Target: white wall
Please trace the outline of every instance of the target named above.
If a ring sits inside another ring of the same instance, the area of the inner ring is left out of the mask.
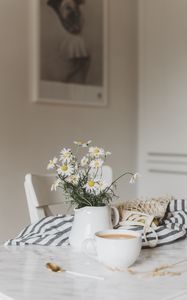
[[[139,7],[139,68],[139,163],[139,170],[142,175],[140,182],[138,194],[141,196],[152,195],[152,196],[159,195],[171,194],[177,197],[186,197],[187,193],[187,141],[186,137],[187,125],[187,23],[186,13],[187,9],[187,0],[139,0]]]
[[[96,145],[104,147],[112,152],[112,156],[109,162],[114,169],[115,176],[119,175],[125,170],[135,170],[136,162],[136,101],[137,91],[136,87],[137,79],[137,42],[136,37],[137,13],[137,0],[118,0],[118,6],[113,0],[109,0],[109,103],[108,107],[100,108],[73,107],[54,105],[40,105],[29,102],[29,4],[30,0],[0,0],[0,130],[0,220],[0,242],[16,235],[29,221],[23,185],[24,175],[28,172],[34,172],[45,173],[48,160],[59,151],[62,146],[71,146],[72,141],[76,139],[92,139]],[[129,185],[127,179],[122,179],[119,188],[119,193],[123,199],[135,196],[135,186]]]

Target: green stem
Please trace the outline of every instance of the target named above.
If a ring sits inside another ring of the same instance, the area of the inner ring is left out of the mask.
[[[126,172],[121,175],[111,183],[109,187],[106,188],[105,192],[107,192],[111,187],[113,185],[122,177],[126,175],[131,175],[132,176],[135,174],[130,172]]]
[[[91,201],[90,203],[89,200],[85,198],[77,192],[76,188],[73,184],[69,183],[69,186],[70,184],[73,190],[73,192],[77,197],[79,199],[84,200],[85,203],[91,206],[92,206],[92,205]]]
[[[78,197],[79,198],[83,200],[84,200],[85,203],[89,204],[89,206],[92,206],[92,204],[93,203],[89,202],[90,201],[79,194],[76,194],[78,193],[74,191],[74,192]]]

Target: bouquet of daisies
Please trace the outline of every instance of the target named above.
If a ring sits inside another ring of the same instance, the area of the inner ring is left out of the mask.
[[[110,184],[106,183],[103,178],[102,168],[105,163],[108,156],[112,153],[96,146],[90,146],[91,141],[84,142],[76,141],[74,143],[76,147],[75,154],[73,153],[72,149],[68,148],[63,148],[60,152],[59,158],[55,157],[48,163],[47,169],[53,169],[56,173],[56,180],[52,186],[50,190],[55,190],[58,188],[62,188],[66,197],[67,202],[68,201],[77,208],[88,206],[101,206],[109,204],[112,200],[116,196],[114,192],[115,185],[118,179],[125,175],[131,175],[130,183],[133,183],[135,180],[137,175],[130,172],[126,172],[119,177]],[[80,149],[80,147],[83,151],[86,147],[87,153],[80,157]]]

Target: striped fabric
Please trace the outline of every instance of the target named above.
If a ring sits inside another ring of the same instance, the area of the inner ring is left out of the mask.
[[[69,235],[72,225],[73,220],[73,216],[69,215],[59,215],[57,216],[52,216],[43,218],[39,221],[26,227],[15,239],[11,239],[6,242],[5,245],[27,245],[31,244],[38,245],[42,245],[49,246],[47,245],[60,246],[67,246],[69,243]]]
[[[31,244],[38,245],[44,245],[63,246],[65,247],[69,245],[69,235],[72,225],[73,220],[73,216],[69,215],[60,215],[56,216],[52,216],[44,218],[37,222],[28,226],[14,239],[8,240],[4,245],[27,245]],[[130,229],[142,232],[143,247],[158,246],[171,243],[178,240],[186,237],[187,231],[187,200],[183,199],[174,199],[169,203],[166,216],[163,220],[162,224],[154,229],[153,233],[151,230],[146,233],[146,240],[144,237],[143,231],[143,227],[137,226],[131,227]]]
[[[144,235],[144,230],[143,226],[129,226],[128,229],[138,231],[142,233],[142,237],[143,247],[148,248],[146,247],[151,247],[160,246],[165,244],[169,244],[175,241],[186,237],[187,233],[187,200],[185,199],[173,199],[169,204],[167,210],[166,215],[161,224],[152,230],[152,229],[148,230]],[[123,227],[119,227],[120,230]]]

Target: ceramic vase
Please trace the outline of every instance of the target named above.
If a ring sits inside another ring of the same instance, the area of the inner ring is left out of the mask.
[[[119,213],[117,208],[110,206],[105,206],[97,207],[91,206],[87,206],[82,208],[74,210],[74,220],[70,234],[69,239],[70,245],[80,250],[81,250],[82,244],[83,241],[88,238],[93,238],[95,232],[102,230],[108,229],[112,229],[119,221]]]

